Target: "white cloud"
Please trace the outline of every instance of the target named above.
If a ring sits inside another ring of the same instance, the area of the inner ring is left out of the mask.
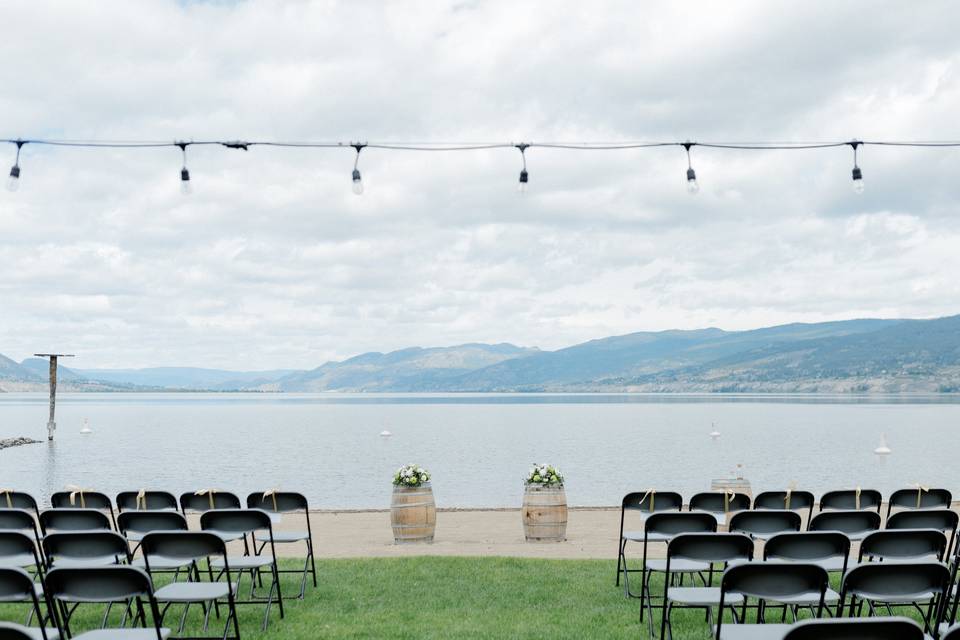
[[[934,316],[958,312],[957,185],[960,151],[866,147],[861,159],[868,190],[858,198],[850,192],[850,149],[765,154],[695,148],[693,160],[704,191],[694,199],[684,192],[685,157],[678,148],[598,153],[529,149],[531,193],[521,199],[514,192],[521,159],[513,148],[466,154],[364,151],[360,162],[368,192],[360,199],[348,192],[353,150],[309,150],[189,148],[195,196],[180,198],[178,149],[89,151],[25,146],[21,192],[0,195],[0,351],[19,358],[52,345],[78,353],[77,366],[204,365],[240,368],[308,367],[363,351],[475,341],[505,341],[551,348],[633,330],[715,325],[730,328],[864,316]],[[902,3],[781,4],[777,3],[607,3],[604,11],[576,2],[399,3],[273,2],[220,3],[33,2],[4,7],[8,34],[0,43],[0,136],[119,139],[440,140],[702,140],[953,139],[960,96],[960,47],[945,16],[955,11],[950,2],[927,4],[923,12]]]

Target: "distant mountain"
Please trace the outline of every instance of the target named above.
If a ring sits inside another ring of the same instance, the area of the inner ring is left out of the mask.
[[[411,348],[385,353],[371,352],[308,370],[234,371],[172,367],[130,370],[60,369],[60,379],[66,390],[245,390],[291,392],[347,391],[354,392],[498,392],[502,391],[695,392],[960,392],[960,315],[930,320],[886,320],[868,319],[808,324],[791,324],[746,331],[726,331],[715,328],[636,333],[593,340],[551,352],[505,344],[466,344],[449,347]],[[37,358],[18,363],[0,354],[0,391],[45,389],[48,362]]]

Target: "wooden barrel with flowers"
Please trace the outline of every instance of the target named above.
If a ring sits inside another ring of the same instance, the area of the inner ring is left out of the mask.
[[[436,509],[428,471],[416,465],[406,465],[396,472],[393,482],[394,487],[391,504],[391,522],[395,544],[424,543],[433,542],[436,522]]]
[[[529,542],[561,542],[565,540],[568,515],[567,503],[563,483],[563,476],[553,465],[541,465],[535,464],[526,478],[522,512],[525,539]]]

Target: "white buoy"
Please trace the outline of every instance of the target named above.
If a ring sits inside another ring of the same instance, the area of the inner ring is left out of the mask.
[[[874,451],[875,454],[880,455],[888,455],[892,453],[892,449],[888,446],[884,432],[883,434],[882,432],[880,444]]]
[[[391,437],[392,435],[391,431],[385,430],[378,434],[382,437]]]
[[[89,427],[87,419],[84,419],[84,426],[80,429],[80,433],[85,435],[87,434],[91,434],[93,430]]]
[[[720,433],[715,427],[714,423],[710,423],[713,429],[709,434],[709,437],[714,440],[718,439],[721,435]]]

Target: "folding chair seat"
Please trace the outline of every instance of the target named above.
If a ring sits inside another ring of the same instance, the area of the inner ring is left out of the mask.
[[[228,562],[231,569],[238,574],[238,580],[243,573],[249,571],[251,578],[250,600],[236,602],[239,604],[266,603],[262,628],[266,631],[272,603],[277,602],[281,619],[285,616],[274,540],[272,534],[272,520],[267,512],[257,509],[216,509],[207,511],[201,514],[201,528],[205,531],[213,533],[225,539],[229,535],[252,536],[259,532],[268,533],[270,554],[251,555],[247,548],[245,555],[213,560],[213,568],[225,568]],[[255,590],[257,583],[261,578],[262,569],[269,569],[272,579],[268,594],[264,597],[257,597]]]
[[[940,508],[950,508],[952,501],[952,494],[948,489],[915,487],[908,489],[901,489],[893,492],[889,497],[886,518],[889,518],[894,508],[909,510]]]
[[[869,533],[880,528],[880,514],[875,511],[857,510],[824,511],[817,514],[810,520],[809,531],[838,531],[843,533],[852,540],[859,540]]]
[[[44,535],[54,532],[71,531],[112,531],[111,522],[108,516],[100,511],[92,509],[52,508],[40,513],[40,527]]]
[[[833,510],[875,510],[879,515],[882,503],[882,496],[879,491],[871,489],[851,489],[830,491],[823,494],[820,500],[820,511]]]
[[[860,546],[858,562],[877,560],[886,561],[906,561],[929,560],[942,561],[947,547],[947,538],[942,532],[934,529],[887,529],[868,534],[862,541]]]
[[[102,566],[127,563],[129,559],[129,550],[126,539],[113,531],[80,531],[76,532],[66,532],[50,533],[43,538],[42,544],[48,564],[51,568],[77,568]]]
[[[763,552],[765,561],[797,562],[815,564],[829,572],[839,572],[844,575],[848,567],[849,555],[851,543],[848,537],[843,533],[834,531],[810,531],[804,532],[779,534],[766,541]],[[828,592],[827,599],[832,598],[832,594]]]
[[[307,554],[302,571],[294,570],[279,570],[279,573],[302,573],[299,598],[304,599],[306,583],[308,573],[312,575],[314,588],[317,584],[312,532],[309,509],[306,497],[299,493],[274,491],[250,493],[247,498],[247,507],[260,509],[278,517],[282,514],[297,513],[302,512],[306,521],[306,530],[298,531],[273,531],[274,544],[289,544],[301,542],[305,544]],[[260,554],[269,541],[269,534],[265,531],[259,531],[254,535],[255,543],[260,546],[254,552]]]
[[[878,606],[886,609],[892,616],[892,606],[909,606],[923,614],[924,632],[930,632],[936,625],[940,609],[938,605],[947,592],[950,578],[950,573],[946,566],[937,562],[879,562],[862,564],[850,570],[843,579],[840,602],[837,609],[838,617],[843,615],[843,610],[848,602],[851,617],[859,613],[863,604],[867,605],[868,615],[872,616]],[[925,605],[928,611],[923,611]]]
[[[189,609],[189,604],[201,604],[204,609],[203,631],[208,631],[210,613],[218,608],[219,602],[227,602],[228,612],[222,636],[227,637],[232,623],[235,638],[239,638],[239,625],[236,612],[237,581],[227,554],[226,544],[222,538],[209,532],[170,531],[159,532],[146,533],[141,544],[145,568],[151,577],[157,570],[156,560],[160,560],[164,565],[172,560],[191,567],[189,581],[172,582],[158,589],[155,594],[156,600],[165,605],[161,613],[160,624],[172,604],[184,604],[178,633],[182,633]],[[216,576],[214,576],[214,560],[220,560]],[[204,573],[210,577],[206,582],[202,578]]]
[[[725,567],[732,562],[746,562],[752,559],[754,547],[753,540],[744,534],[736,533],[683,533],[673,537],[668,544],[666,561],[660,631],[662,638],[672,637],[671,614],[675,608],[701,608],[706,610],[708,624],[712,618],[712,608],[721,606],[723,602],[721,588],[714,587],[710,581],[703,587],[682,587],[672,586],[673,561],[680,559],[702,563],[712,568],[716,563]],[[731,596],[726,605],[731,606],[743,600]],[[650,636],[655,636],[651,620]],[[721,610],[718,616],[723,616]]]
[[[783,637],[784,640],[924,640],[925,636],[922,628],[915,621],[902,617],[877,617],[862,619],[805,620],[795,623]]]
[[[55,626],[51,629],[45,624],[46,618],[41,608],[40,601],[44,598],[42,584],[34,581],[32,577],[20,568],[10,567],[0,568],[0,603],[21,603],[31,605],[30,614],[28,620],[35,618],[41,626],[35,627],[16,625],[18,630],[32,640],[57,640],[60,636]],[[4,638],[4,631],[0,630],[0,640]]]
[[[756,562],[729,567],[724,573],[721,583],[721,595],[715,635],[716,640],[727,640],[777,637],[790,629],[788,624],[766,623],[766,610],[772,603],[784,605],[782,618],[785,619],[787,611],[792,610],[795,619],[797,606],[809,606],[817,618],[821,617],[825,607],[824,599],[829,583],[828,574],[823,568],[813,564]],[[735,610],[733,623],[723,627],[723,610],[732,595],[741,603],[741,618],[737,619]],[[746,623],[747,604],[750,598],[757,599],[756,624]]]
[[[116,505],[119,513],[134,511],[179,511],[179,504],[175,495],[165,491],[141,490],[139,491],[126,491],[118,493],[116,497]]]
[[[55,509],[90,509],[107,512],[111,525],[115,525],[115,516],[112,499],[105,494],[100,492],[77,489],[55,492],[51,497],[51,506]]]
[[[627,542],[641,542],[645,540],[646,532],[642,530],[625,530],[625,518],[628,513],[635,513],[644,520],[646,516],[654,513],[666,511],[681,511],[683,504],[683,498],[677,492],[658,492],[653,489],[643,492],[634,492],[626,494],[622,499],[618,543],[618,555],[616,585],[619,586],[622,571],[625,580],[630,572],[640,571],[626,568],[625,550]],[[625,594],[630,595],[629,590],[625,584]]]
[[[811,492],[802,490],[779,491],[775,490],[762,492],[753,497],[753,509],[784,509],[796,511],[807,510],[807,521],[808,525],[816,504],[814,496]]]
[[[68,605],[63,607],[57,606],[52,607],[58,628],[68,637],[78,640],[166,640],[170,635],[170,630],[160,626],[160,616],[149,576],[142,570],[127,566],[106,566],[86,568],[61,568],[51,570],[46,577],[47,592],[52,601]],[[133,624],[140,622],[142,628],[131,628],[99,629],[75,635],[70,626],[70,621],[78,607],[72,606],[87,603],[125,603],[130,602],[134,613]],[[153,623],[148,627],[146,610],[149,610]]]
[[[802,522],[801,516],[796,511],[781,509],[757,509],[749,511],[740,511],[731,516],[728,527],[728,531],[744,533],[755,539],[765,540],[775,535],[788,532],[799,532]]]

